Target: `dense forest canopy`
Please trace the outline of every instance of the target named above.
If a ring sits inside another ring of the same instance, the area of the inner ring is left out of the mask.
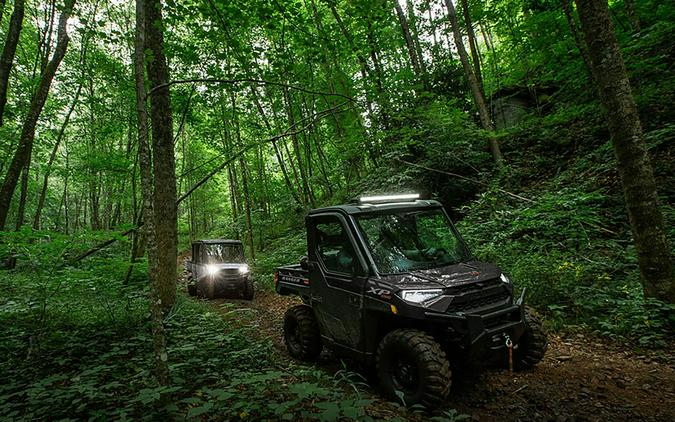
[[[443,203],[477,257],[500,264],[557,330],[582,330],[652,349],[672,345],[674,289],[673,250],[675,239],[675,46],[673,39],[675,4],[658,0],[251,0],[232,2],[213,0],[44,0],[0,1],[0,201],[0,261],[0,320],[3,326],[2,354],[17,355],[0,366],[10,385],[0,391],[0,415],[38,417],[90,416],[86,407],[65,404],[74,393],[64,380],[54,402],[45,408],[22,392],[50,375],[70,377],[74,362],[113,344],[135,356],[130,365],[143,365],[154,350],[155,379],[147,371],[128,387],[127,397],[155,387],[116,415],[136,415],[147,402],[168,407],[167,396],[191,397],[203,383],[230,395],[235,391],[201,378],[186,382],[186,347],[200,348],[197,335],[183,329],[201,318],[204,310],[176,293],[177,262],[192,240],[204,238],[242,239],[259,289],[272,290],[272,269],[306,254],[303,218],[309,209],[348,201],[362,193],[418,192]],[[202,358],[224,343],[262,357],[265,347],[239,332],[205,338]],[[112,380],[111,375],[97,372],[87,403],[100,399],[97,410],[109,415],[116,400],[97,397],[93,386]],[[226,365],[232,376],[275,377],[247,364],[236,375],[237,359]],[[181,402],[165,412],[182,412],[197,408],[197,403]],[[263,418],[270,409],[243,406],[240,410]],[[64,363],[52,373],[47,364],[60,352]],[[247,383],[251,403],[262,402],[260,392]],[[92,330],[104,333],[97,344],[85,342]],[[209,399],[201,397],[207,415],[218,392]],[[223,323],[203,317],[204,328]],[[130,335],[130,328],[153,335]]]

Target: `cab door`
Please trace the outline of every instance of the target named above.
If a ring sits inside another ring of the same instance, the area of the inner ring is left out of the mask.
[[[308,222],[309,269],[311,283],[311,304],[315,311],[322,329],[322,333],[328,340],[350,349],[361,350],[363,341],[363,289],[366,281],[364,259],[359,253],[355,238],[345,217],[339,214],[329,214],[310,218]]]

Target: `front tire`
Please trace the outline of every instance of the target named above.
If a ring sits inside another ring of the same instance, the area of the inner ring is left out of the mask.
[[[215,299],[215,281],[203,279],[197,283],[197,296],[201,298],[210,299]]]
[[[315,361],[321,352],[322,348],[322,342],[318,324],[314,315],[312,308],[306,305],[297,305],[287,310],[284,317],[284,338],[287,349],[291,357],[304,361]]]
[[[514,352],[514,369],[519,370],[530,369],[539,363],[543,358],[547,349],[548,344],[546,331],[543,326],[540,320],[532,308],[526,307],[524,319],[526,327],[525,332],[518,343],[518,347]]]
[[[410,406],[420,404],[428,408],[433,408],[439,405],[448,396],[451,384],[451,371],[446,355],[433,337],[423,331],[411,329],[397,329],[386,335],[379,344],[376,357],[378,377],[385,396],[392,401],[403,401],[403,405]]]
[[[243,298],[245,300],[253,300],[255,294],[253,281],[249,279],[246,279],[244,283],[244,287]]]

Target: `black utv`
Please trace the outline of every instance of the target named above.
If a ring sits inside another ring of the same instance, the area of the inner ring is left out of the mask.
[[[241,298],[248,300],[252,300],[254,296],[254,285],[249,273],[249,267],[244,256],[244,250],[242,242],[238,240],[213,239],[215,240],[201,240],[192,242],[192,259],[185,262],[185,269],[187,273],[187,288],[189,294],[211,299],[218,297]]]
[[[476,261],[440,203],[432,200],[419,200],[409,194],[399,196],[362,198],[355,203],[312,210],[306,218],[308,256],[302,258],[300,264],[280,267],[275,271],[275,289],[281,295],[299,295],[304,304],[290,308],[284,316],[284,337],[290,356],[309,362],[316,359],[325,345],[337,354],[375,367],[384,394],[391,400],[400,401],[409,406],[416,404],[433,407],[448,396],[451,383],[451,367],[460,367],[469,361],[483,363],[490,360],[507,365],[509,360],[515,369],[531,368],[543,358],[547,345],[546,335],[538,319],[524,304],[525,291],[515,298],[513,284],[495,264]]]

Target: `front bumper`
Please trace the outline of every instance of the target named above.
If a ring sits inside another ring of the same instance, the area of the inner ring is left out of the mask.
[[[196,283],[198,291],[207,292],[213,290],[212,297],[232,298],[239,298],[243,293],[248,279],[248,275],[243,275],[238,277],[206,276],[197,281]]]
[[[525,332],[526,327],[524,318],[525,312],[524,298],[525,294],[525,288],[515,303],[504,308],[485,313],[468,313],[446,314],[428,311],[424,313],[427,318],[446,321],[449,325],[447,334],[449,345],[459,348],[472,353],[478,354],[495,352],[506,348],[506,341],[507,335],[515,345]]]

